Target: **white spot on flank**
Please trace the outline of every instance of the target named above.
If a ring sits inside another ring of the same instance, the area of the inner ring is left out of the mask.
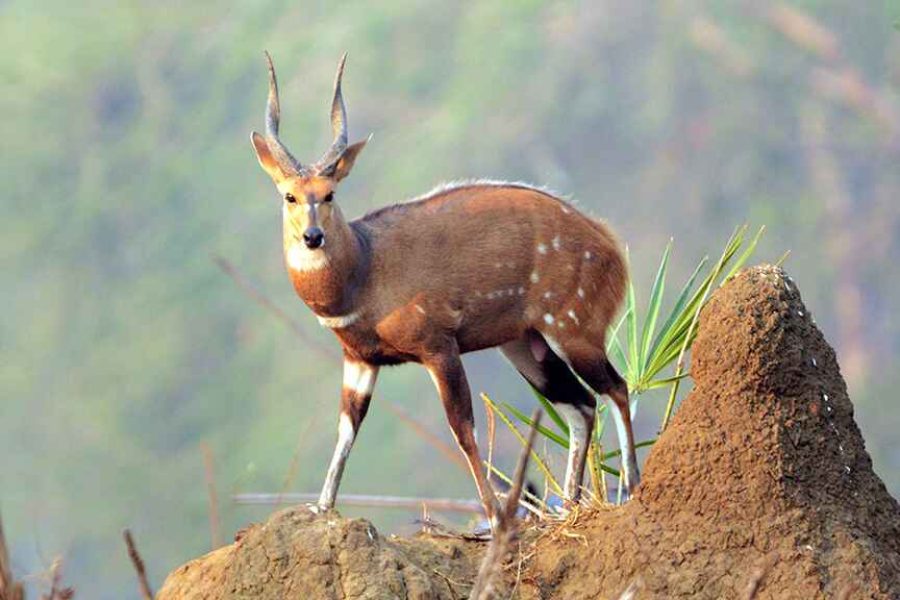
[[[554,318],[551,314],[547,313],[545,313],[543,317],[543,319],[549,326],[549,324],[553,324],[554,320]]]
[[[533,283],[537,283],[539,280],[539,276],[537,272],[533,271],[530,276],[530,281]]]
[[[565,324],[562,320],[558,320],[557,323],[558,328],[563,329],[565,328]]]
[[[415,309],[420,313],[425,316],[426,312],[423,307],[418,304],[414,304]]]
[[[570,214],[571,212],[565,205],[561,205],[561,210],[566,214]]]
[[[525,288],[522,286],[521,285],[518,289],[518,294],[520,295],[524,295],[525,292]]]
[[[327,328],[334,329],[346,328],[358,320],[360,315],[358,311],[356,311],[346,315],[334,316],[324,316],[316,315],[320,325]]]
[[[561,241],[558,235],[553,238],[552,243],[553,249],[557,251],[560,250],[561,245]]]
[[[585,259],[591,260],[592,254],[590,251],[585,251],[584,255]]]
[[[579,324],[579,320],[574,311],[570,309],[567,313],[567,316],[574,321],[577,326]]]
[[[506,291],[509,296],[513,296],[515,292],[515,290],[514,288],[510,288]]]
[[[577,290],[577,294],[580,298],[584,298],[585,297],[585,293],[583,289],[580,286]]]
[[[553,292],[551,291],[546,291],[543,295],[544,298],[548,299],[552,297],[553,296]]]
[[[328,264],[328,257],[322,249],[310,250],[302,244],[298,243],[291,246],[286,254],[286,261],[289,267],[293,270],[301,272],[307,272],[321,269]]]
[[[538,253],[542,254],[546,254],[547,252],[547,246],[543,243],[539,243],[536,248]]]
[[[496,268],[502,268],[503,264],[500,262],[496,262],[495,265]]]

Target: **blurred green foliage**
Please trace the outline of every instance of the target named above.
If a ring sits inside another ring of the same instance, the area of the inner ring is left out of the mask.
[[[133,595],[133,578],[118,530],[130,525],[156,583],[175,565],[209,548],[200,442],[212,447],[226,535],[267,512],[229,505],[231,492],[279,490],[295,451],[301,464],[291,489],[317,491],[331,447],[340,379],[338,369],[240,292],[210,259],[218,254],[231,260],[323,344],[335,344],[293,297],[280,258],[279,200],[249,149],[248,132],[261,128],[266,86],[262,49],[273,53],[282,85],[283,137],[301,160],[316,157],[328,144],[327,110],[334,67],[342,50],[350,51],[344,89],[352,139],[376,133],[337,197],[351,216],[419,194],[441,180],[481,176],[532,181],[572,194],[585,211],[609,219],[629,244],[636,281],[648,280],[670,235],[679,243],[679,258],[668,267],[682,281],[703,254],[742,220],[769,226],[757,255],[773,259],[790,247],[789,269],[841,360],[876,469],[896,494],[900,489],[899,417],[892,403],[900,341],[899,304],[900,198],[900,41],[886,4],[809,0],[794,5],[711,2],[363,2],[153,3],[8,0],[0,5],[0,103],[3,285],[1,318],[0,502],[18,573],[36,573],[62,553],[66,578],[85,599]],[[377,396],[342,489],[369,493],[472,495],[470,479],[378,408]],[[443,414],[425,375],[410,366],[385,372],[377,389],[444,435]],[[530,402],[528,389],[492,355],[471,364],[473,389],[502,400]],[[393,528],[411,517],[375,513],[376,524]],[[659,422],[645,401],[646,427]]]

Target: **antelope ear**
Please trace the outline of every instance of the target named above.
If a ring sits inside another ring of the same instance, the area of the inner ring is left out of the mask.
[[[346,177],[350,172],[358,155],[372,137],[372,134],[368,138],[350,145],[344,152],[336,164],[333,176],[336,181],[339,181]]]
[[[251,134],[251,141],[256,153],[256,155],[261,166],[277,184],[284,180],[285,176],[277,161],[272,153],[266,140],[262,135],[254,131]]]

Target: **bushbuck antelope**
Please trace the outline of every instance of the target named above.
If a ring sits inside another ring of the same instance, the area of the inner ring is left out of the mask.
[[[265,135],[253,132],[251,137],[260,165],[272,178],[282,199],[283,247],[288,274],[297,293],[325,327],[334,331],[344,350],[344,371],[337,442],[317,507],[331,509],[351,447],[368,409],[380,366],[420,362],[432,376],[454,436],[466,458],[488,516],[493,518],[496,499],[482,468],[474,434],[470,391],[461,360],[461,354],[497,346],[526,380],[555,405],[569,424],[570,441],[564,489],[568,500],[578,499],[595,412],[595,395],[578,380],[610,398],[622,453],[625,485],[630,493],[639,484],[626,385],[605,356],[605,334],[622,301],[627,279],[626,264],[616,238],[604,223],[591,219],[547,191],[519,183],[476,181],[444,185],[417,199],[377,210],[351,222],[346,220],[335,198],[336,185],[347,176],[368,139],[348,145],[347,121],[341,86],[346,54],[337,67],[331,111],[334,140],[327,152],[314,164],[300,164],[279,139],[280,106],[274,66],[267,52],[269,80]]]

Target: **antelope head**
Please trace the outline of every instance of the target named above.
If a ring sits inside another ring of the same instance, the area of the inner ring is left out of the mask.
[[[293,240],[305,252],[322,254],[330,236],[338,237],[348,226],[334,200],[335,187],[350,171],[358,155],[368,141],[367,139],[348,145],[346,110],[342,96],[341,83],[346,54],[341,58],[335,78],[331,114],[331,121],[334,137],[331,146],[317,162],[306,165],[300,163],[288,150],[279,138],[280,106],[275,71],[270,55],[266,53],[269,76],[269,88],[265,124],[265,135],[252,131],[251,140],[260,164],[273,180],[283,200],[283,215],[286,243]]]

